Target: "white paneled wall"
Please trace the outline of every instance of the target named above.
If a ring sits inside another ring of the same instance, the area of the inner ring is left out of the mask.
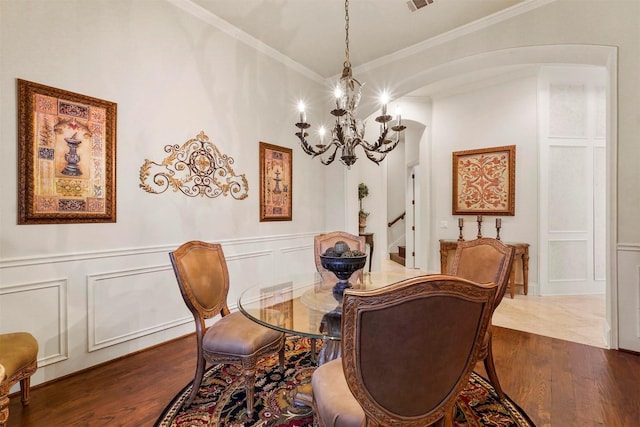
[[[618,246],[618,282],[625,285],[619,287],[618,299],[620,306],[619,312],[620,316],[619,323],[619,348],[637,351],[640,349],[640,245],[636,244],[622,244]]]
[[[81,253],[64,256],[6,260],[0,263],[0,331],[30,331],[39,342],[39,368],[31,382],[35,385],[162,342],[194,331],[193,318],[182,300],[168,255],[176,246],[147,247],[105,252]],[[237,299],[244,290],[254,285],[276,284],[291,274],[314,271],[313,238],[316,232],[221,241],[227,262],[231,282],[228,302],[231,310],[237,309]]]
[[[540,294],[583,294],[604,293],[606,289],[606,124],[607,110],[603,87],[606,83],[606,70],[602,67],[567,66],[541,67],[539,92],[540,184],[539,202],[540,216]]]

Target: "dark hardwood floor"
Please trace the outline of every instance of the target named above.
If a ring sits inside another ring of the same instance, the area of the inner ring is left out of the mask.
[[[596,426],[633,427],[640,425],[640,356],[622,352],[603,349],[503,328],[494,328],[494,356],[503,389],[527,413],[537,426],[578,427]],[[23,426],[39,427],[44,426],[151,426],[168,403],[192,378],[194,372],[195,350],[194,336],[190,335],[156,347],[32,389],[31,405],[22,409],[17,394],[11,397],[8,427]],[[480,364],[477,372],[486,376]]]

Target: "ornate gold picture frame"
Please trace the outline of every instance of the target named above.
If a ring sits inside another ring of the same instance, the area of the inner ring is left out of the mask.
[[[260,156],[259,160],[260,174],[260,221],[292,221],[292,149],[269,144],[264,142],[260,142]]]
[[[116,222],[116,123],[117,103],[110,102],[23,80],[17,78],[18,102],[18,224],[72,223]]]
[[[515,216],[515,167],[516,145],[481,149],[453,152],[453,215],[475,214]]]

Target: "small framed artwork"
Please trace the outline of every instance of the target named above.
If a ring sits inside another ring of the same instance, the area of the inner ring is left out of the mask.
[[[511,216],[515,215],[515,187],[516,145],[453,152],[453,215],[500,215]]]
[[[292,149],[269,144],[264,142],[260,142],[260,155],[259,159],[260,171],[260,221],[292,221]]]
[[[117,104],[83,95],[18,79],[18,224],[74,223],[116,222],[116,122]]]

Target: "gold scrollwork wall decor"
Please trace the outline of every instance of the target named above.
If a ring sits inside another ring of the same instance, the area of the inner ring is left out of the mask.
[[[248,183],[244,174],[236,175],[231,167],[234,162],[233,158],[221,153],[204,132],[200,132],[195,138],[189,140],[181,146],[177,145],[168,145],[163,148],[169,155],[159,164],[146,159],[140,170],[141,188],[150,193],[159,194],[165,192],[168,188],[172,188],[174,192],[179,191],[190,197],[203,196],[214,198],[221,195],[225,196],[229,194],[237,200],[246,199],[248,192]]]

